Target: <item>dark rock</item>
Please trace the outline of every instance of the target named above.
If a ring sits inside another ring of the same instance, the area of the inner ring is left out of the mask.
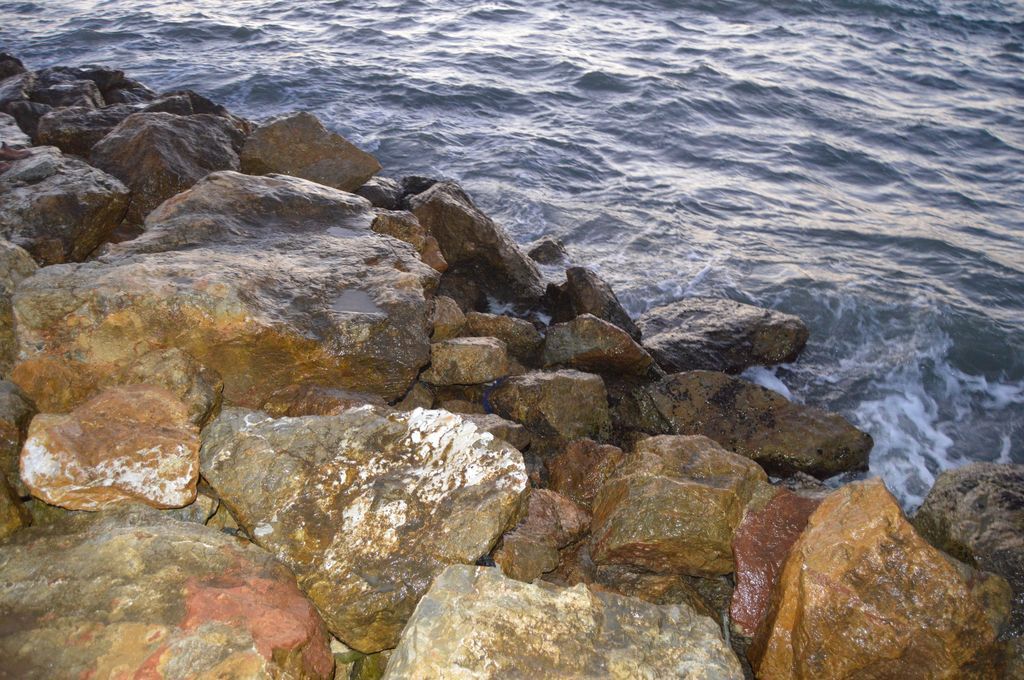
[[[27,395],[11,381],[3,380],[0,384],[0,473],[5,475],[9,483],[17,492],[18,496],[28,496],[29,492],[20,479],[19,457],[31,421],[36,414],[35,405]]]
[[[424,192],[440,181],[442,181],[435,178],[422,176],[406,176],[400,179],[401,192],[403,199],[406,199]]]
[[[3,107],[3,110],[14,118],[21,130],[30,137],[34,139],[36,135],[39,121],[43,116],[53,110],[53,106],[26,100],[11,101]]]
[[[588,439],[581,439],[569,443],[564,450],[546,461],[549,478],[549,488],[565,496],[589,511],[594,499],[600,489],[611,476],[624,458],[623,450],[611,445],[603,445]]]
[[[33,81],[28,91],[29,99],[33,102],[55,107],[83,106],[90,108],[100,108],[106,103],[97,84],[91,80],[78,78],[75,72],[59,67],[35,70]]]
[[[240,152],[247,136],[253,131],[254,125],[249,121],[233,114],[225,107],[191,90],[181,90],[161,94],[143,107],[140,112],[167,113],[184,116],[206,114],[218,116],[229,122],[236,132],[232,137],[232,143],[236,152]]]
[[[552,314],[552,322],[567,322],[582,314],[590,314],[615,325],[624,330],[638,343],[641,338],[641,332],[621,304],[609,285],[595,273],[583,267],[572,267],[566,270],[567,281],[561,285],[549,284],[546,298]]]
[[[72,107],[56,109],[46,114],[39,121],[35,137],[37,144],[56,146],[66,153],[88,158],[92,147],[104,137],[126,118],[137,111],[134,107],[122,104],[102,108]]]
[[[26,72],[23,62],[14,56],[7,53],[0,52],[0,80],[2,80],[18,74]]]
[[[355,193],[367,199],[375,207],[387,210],[400,210],[402,206],[402,187],[398,180],[377,176],[370,179],[356,190]]]
[[[9,147],[18,148],[27,147],[31,145],[31,140],[28,135],[23,132],[14,118],[8,114],[4,113],[0,113],[0,143]]]
[[[545,236],[528,245],[526,249],[529,256],[535,261],[541,264],[551,265],[564,263],[568,261],[568,255],[564,245],[561,241],[550,236]]]

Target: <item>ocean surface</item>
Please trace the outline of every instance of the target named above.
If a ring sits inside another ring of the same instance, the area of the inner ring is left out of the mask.
[[[532,2],[216,0],[166,1],[0,0],[0,49],[16,53],[32,67],[93,62],[121,68],[156,89],[192,88],[255,120],[295,109],[312,110],[333,128],[379,156],[387,175],[428,174],[456,179],[522,243],[549,233],[565,241],[575,261],[592,266],[611,282],[632,313],[693,294],[724,296],[800,315],[813,331],[807,351],[795,364],[746,375],[799,401],[839,411],[875,437],[871,471],[882,476],[908,507],[918,504],[940,470],[973,460],[1024,461],[1024,4],[1017,0],[744,0]]]

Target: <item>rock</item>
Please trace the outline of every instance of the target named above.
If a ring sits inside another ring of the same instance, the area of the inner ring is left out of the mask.
[[[383,414],[368,406],[332,416],[273,420],[260,413],[229,409],[204,431],[202,474],[251,538],[294,569],[300,586],[317,605],[334,635],[359,652],[370,653],[393,647],[408,616],[435,576],[448,564],[471,563],[487,553],[517,516],[527,487],[522,458],[517,451],[452,414],[439,411]]]
[[[401,183],[394,179],[377,176],[370,178],[354,192],[367,199],[375,207],[390,211],[401,210],[403,194]]]
[[[31,140],[18,126],[17,121],[11,116],[5,113],[0,113],[0,142],[10,147],[20,148],[31,146]]]
[[[261,410],[274,417],[294,417],[308,415],[335,415],[349,409],[369,404],[382,406],[386,404],[380,396],[368,393],[309,384],[297,384],[288,386],[274,393],[263,405]]]
[[[519,580],[529,582],[556,568],[559,562],[559,550],[582,538],[590,526],[590,514],[570,500],[554,492],[544,489],[535,489],[531,491],[525,517],[513,530],[505,534],[500,548],[495,552],[494,560],[506,576]]]
[[[509,371],[509,365],[506,347],[503,342],[494,338],[457,338],[433,343],[431,347],[431,367],[421,376],[425,382],[436,385],[478,384],[491,382],[507,375]]]
[[[570,321],[581,314],[590,314],[606,321],[624,330],[638,343],[641,338],[641,332],[630,316],[624,309],[610,286],[594,272],[583,267],[570,267],[566,272],[566,282],[560,285],[550,284],[546,295],[552,314],[552,321],[557,323]]]
[[[102,96],[98,107],[104,104],[133,103],[147,101],[155,96],[153,92],[139,82],[125,76],[123,71],[95,65],[87,65],[78,67],[57,66],[37,71],[35,75],[39,81],[58,83],[71,83],[81,88],[91,91],[89,84],[82,81],[90,81]],[[74,104],[59,104],[63,106],[70,106]]]
[[[129,105],[120,104],[102,108],[72,107],[56,109],[46,114],[39,119],[36,135],[37,144],[57,146],[62,152],[88,158],[92,147],[137,109]]]
[[[192,503],[183,507],[164,510],[163,514],[172,519],[204,525],[207,524],[216,513],[220,504],[218,499],[200,492]]]
[[[4,473],[0,470],[0,542],[13,534],[17,531],[31,524],[32,519],[30,513],[23,506],[18,495],[8,482]]]
[[[19,128],[31,138],[35,139],[39,120],[45,115],[53,110],[52,106],[24,100],[17,100],[3,105],[3,110],[15,119]],[[0,102],[3,102],[2,86],[0,84]]]
[[[391,655],[391,650],[386,650],[374,654],[364,655],[357,659],[353,666],[349,680],[379,680],[383,677]]]
[[[146,384],[162,387],[170,392],[185,405],[191,422],[201,428],[219,411],[222,402],[224,386],[221,376],[215,371],[201,364],[191,355],[176,348],[149,352],[111,376],[111,382],[99,381],[102,386]]]
[[[395,211],[377,210],[375,219],[371,225],[373,231],[395,237],[412,245],[420,255],[422,261],[438,271],[443,272],[447,270],[447,263],[441,253],[436,239],[426,231],[412,213],[405,211]]]
[[[624,459],[624,452],[616,446],[602,445],[588,439],[581,439],[569,443],[561,452],[545,462],[549,475],[549,488],[567,497],[585,509],[590,510],[594,499],[600,489]]]
[[[78,74],[66,68],[54,67],[35,71],[28,89],[28,97],[32,102],[55,107],[79,107],[100,108],[106,104],[96,83],[88,79],[80,78]]]
[[[32,275],[38,267],[29,254],[22,248],[4,239],[0,239],[0,377],[8,376],[16,358],[17,346],[14,328],[14,320],[11,299],[16,286],[24,279]]]
[[[18,624],[0,629],[0,656],[10,677],[29,678],[199,677],[327,679],[333,677],[333,663],[324,626],[315,609],[296,587],[293,575],[260,548],[199,525],[146,515],[131,520],[102,513],[84,528],[62,533],[59,526],[22,531],[0,546],[0,607],[8,621]]]
[[[439,295],[447,296],[454,300],[464,312],[475,311],[486,311],[491,308],[487,293],[473,272],[462,272],[449,269],[442,278],[437,291]]]
[[[257,408],[286,386],[305,383],[369,392],[390,400],[403,396],[429,359],[429,295],[438,273],[421,263],[409,245],[368,230],[373,215],[364,199],[295,178],[250,176],[229,172],[212,174],[153,213],[139,239],[110,246],[100,259],[80,265],[45,268],[20,286],[14,301],[23,356],[12,378],[47,412],[64,412],[86,398],[105,377],[151,351],[178,348],[223,377],[225,403]]]
[[[550,236],[545,236],[537,240],[527,246],[527,254],[537,263],[550,265],[561,264],[568,261],[568,254],[562,241]]]
[[[456,302],[450,298],[440,295],[435,297],[432,315],[432,329],[431,339],[435,342],[450,339],[458,336],[463,330],[466,318]]]
[[[19,496],[28,496],[28,491],[20,481],[19,462],[20,452],[28,430],[29,425],[36,412],[33,402],[12,382],[4,380],[0,382],[0,472],[5,475],[9,483],[17,492]]]
[[[594,501],[591,547],[590,553],[595,563],[627,565],[657,573],[683,573],[695,576],[711,576],[733,572],[732,537],[749,503],[767,482],[766,474],[750,460],[726,451],[705,437],[659,436],[640,441],[601,489]]]
[[[790,402],[777,393],[757,385],[718,372],[693,371],[671,375],[656,384],[636,389],[620,411],[625,425],[645,432],[702,435],[711,438],[727,449],[753,459],[772,474],[784,476],[796,472],[804,472],[819,478],[826,478],[846,471],[867,469],[872,437],[854,427],[842,417],[819,409]]]
[[[18,74],[26,72],[23,62],[16,57],[7,53],[0,53],[0,79],[5,79]]]
[[[820,503],[820,499],[803,497],[782,488],[763,508],[748,512],[733,536],[733,553],[735,560],[735,588],[730,607],[730,618],[734,630],[745,637],[753,637],[767,614],[772,592],[789,551],[805,527],[810,516]]]
[[[503,341],[512,355],[528,363],[534,361],[543,341],[543,337],[529,321],[508,316],[476,312],[470,312],[465,315],[465,325],[461,332],[462,335],[470,337],[494,337]]]
[[[644,347],[650,351],[663,369],[671,373],[693,370],[707,370],[738,373],[753,365],[771,365],[795,360],[807,342],[809,332],[806,326],[798,317],[729,300],[703,297],[691,297],[653,309],[641,316],[638,322],[644,338]]]
[[[416,382],[399,402],[395,404],[395,409],[399,411],[411,411],[417,408],[429,409],[432,408],[434,401],[434,395],[429,386],[421,382]]]
[[[186,190],[208,174],[220,170],[237,170],[239,166],[238,156],[233,146],[233,137],[240,133],[227,119],[211,114],[180,116],[164,113],[140,113],[129,116],[94,146],[90,156],[92,164],[119,179],[131,189],[131,202],[125,219],[131,224],[141,224],[146,216],[167,199]]]
[[[945,471],[940,475],[913,519],[914,527],[932,544],[957,558],[981,569],[998,574],[1006,579],[1015,593],[1010,635],[1024,635],[1024,466],[989,463],[972,463],[962,467]]]
[[[589,314],[583,314],[566,323],[556,324],[548,328],[544,343],[542,360],[545,367],[562,365],[597,373],[625,374],[642,376],[648,373],[654,364],[651,356],[631,338],[627,332],[612,324]]]
[[[538,300],[543,292],[540,274],[536,266],[519,248],[506,231],[481,212],[459,186],[451,182],[439,182],[410,199],[409,206],[420,222],[437,240],[442,254],[450,267],[465,274],[469,273],[493,296],[506,300]]]
[[[742,670],[714,623],[685,606],[658,606],[613,594],[589,591],[586,587],[560,588],[545,583],[529,584],[503,577],[497,569],[452,565],[439,576],[414,613],[390,661],[385,678],[426,680],[459,677],[490,678],[520,677],[599,678],[643,678],[742,679]]]
[[[223,106],[191,90],[178,90],[163,93],[147,104],[141,111],[145,113],[168,113],[181,116],[189,116],[205,114],[215,115],[224,119],[236,130],[237,134],[232,136],[232,145],[236,152],[240,152],[244,144],[246,137],[253,131],[253,123],[232,114]]]
[[[315,116],[307,112],[295,112],[273,118],[260,125],[247,139],[240,154],[243,173],[260,175],[277,173],[295,176],[345,191],[354,192],[381,169],[379,162],[371,155],[361,150],[343,137],[326,129]]]
[[[918,536],[884,485],[878,479],[845,485],[825,499],[812,514],[806,528],[792,548],[781,573],[771,613],[749,653],[757,677],[781,678],[924,677],[961,677],[970,665],[973,677],[996,677],[986,670],[1003,622],[1008,589],[1000,578],[979,573],[969,574]]]
[[[107,390],[66,415],[39,414],[32,420],[20,459],[21,479],[33,495],[51,504],[74,510],[97,510],[130,500],[138,500],[158,508],[179,508],[195,501],[199,469],[198,453],[200,444],[197,427],[189,421],[186,407],[165,389],[146,385],[136,385]]]
[[[531,436],[528,430],[522,425],[493,414],[461,414],[463,420],[474,424],[480,432],[490,433],[496,438],[504,441],[510,444],[515,448],[522,451],[528,448],[531,442]]]
[[[431,177],[413,175],[411,176],[405,176],[400,179],[400,183],[403,199],[407,199],[417,195],[426,191],[441,180]]]
[[[518,422],[542,437],[551,437],[568,441],[587,437],[602,440],[610,435],[611,423],[604,383],[599,376],[572,370],[537,371],[505,379],[492,390],[489,396],[489,403],[495,413],[504,418]]]
[[[44,265],[83,260],[114,231],[124,217],[128,203],[128,191],[122,183],[113,177],[79,160],[64,156],[56,147],[40,147],[32,150],[32,156],[11,162],[11,167],[0,176],[0,235],[27,250],[39,264]]]

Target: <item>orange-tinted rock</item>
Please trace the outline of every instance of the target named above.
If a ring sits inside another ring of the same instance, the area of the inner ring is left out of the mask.
[[[33,495],[51,504],[75,510],[98,510],[113,504],[135,500],[160,508],[182,507],[195,500],[199,469],[198,453],[200,444],[197,427],[190,422],[186,406],[166,389],[145,385],[135,385],[107,390],[66,415],[40,415],[33,418],[21,456],[21,478]]]
[[[546,465],[549,475],[549,488],[567,497],[583,507],[589,509],[597,493],[624,458],[623,450],[611,445],[603,445],[588,439],[583,439],[571,442],[557,455],[546,461]]]
[[[544,339],[537,329],[529,321],[504,315],[475,312],[470,312],[465,315],[465,323],[460,335],[475,337],[493,337],[502,340],[506,345],[510,354],[524,361],[533,361]]]
[[[509,367],[507,348],[503,342],[495,338],[456,338],[433,343],[431,347],[431,367],[421,376],[425,382],[436,385],[455,385],[488,383],[508,375]]]
[[[502,547],[497,550],[494,556],[495,561],[509,577],[529,582],[556,568],[559,561],[559,550],[582,537],[589,527],[591,515],[570,500],[554,492],[544,489],[535,489],[531,491],[525,518],[512,530],[504,535]]]
[[[810,515],[818,506],[820,499],[800,496],[783,488],[764,507],[748,513],[735,532],[732,545],[735,562],[735,587],[730,608],[731,623],[743,636],[752,637],[766,614],[772,592],[785,559],[805,526]]]
[[[277,391],[262,405],[262,410],[274,417],[286,416],[291,417],[309,415],[333,415],[354,407],[371,404],[384,406],[384,401],[377,395],[313,384],[300,384],[289,386]]]
[[[432,330],[431,341],[436,342],[454,338],[460,334],[466,322],[465,316],[456,302],[447,296],[435,296],[431,317]]]
[[[880,480],[850,483],[828,496],[811,516],[806,528],[793,547],[781,573],[773,607],[749,654],[755,671],[761,678],[997,678],[1000,650],[995,643],[1009,613],[1010,587],[1000,577],[974,571],[942,554],[918,536]]]

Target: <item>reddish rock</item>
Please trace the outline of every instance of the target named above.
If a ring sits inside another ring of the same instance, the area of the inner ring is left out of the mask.
[[[531,491],[525,518],[511,531],[505,534],[502,545],[495,554],[494,560],[508,577],[529,582],[558,567],[560,549],[580,539],[589,527],[591,515],[570,500],[554,492],[543,489],[535,489]]]
[[[586,509],[590,509],[594,499],[600,489],[624,458],[623,450],[611,445],[603,445],[588,439],[581,439],[570,443],[558,454],[545,463],[549,474],[549,488],[565,496]]]
[[[308,415],[334,415],[350,408],[370,404],[384,406],[385,402],[380,396],[356,391],[311,384],[295,384],[277,391],[263,405],[261,410],[274,417],[292,417]]]

